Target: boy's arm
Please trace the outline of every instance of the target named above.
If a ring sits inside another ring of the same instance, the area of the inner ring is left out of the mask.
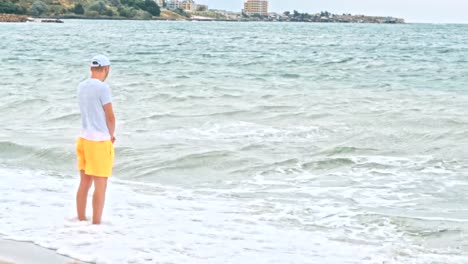
[[[108,103],[103,106],[106,118],[107,127],[108,127],[111,138],[112,143],[114,143],[115,139],[114,132],[115,134],[115,117],[112,106],[112,103]]]

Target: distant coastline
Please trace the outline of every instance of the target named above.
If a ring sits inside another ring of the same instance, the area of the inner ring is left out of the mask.
[[[48,22],[58,19],[99,19],[122,20],[166,20],[189,21],[219,21],[242,22],[311,22],[334,23],[367,23],[390,24],[401,24],[406,23],[404,19],[387,16],[377,16],[342,14],[333,14],[327,11],[312,14],[306,13],[301,13],[295,10],[293,12],[287,11],[282,13],[270,12],[266,12],[262,14],[245,12],[234,12],[222,10],[214,10],[202,5],[197,9],[190,7],[161,8],[154,0],[102,0],[84,3],[78,3],[72,0],[64,0],[52,4],[44,2],[40,0],[5,0],[5,2],[0,4],[0,22],[25,22],[29,20],[34,21],[50,20]]]
[[[368,16],[362,15],[336,15],[333,17],[314,17],[306,19],[276,18],[257,18],[259,17],[236,19],[223,18],[203,17],[198,16],[190,17],[154,17],[145,19],[139,18],[134,18],[111,16],[96,16],[72,15],[47,16],[39,17],[28,17],[24,15],[8,14],[0,14],[0,22],[39,22],[46,22],[59,21],[62,19],[72,19],[95,20],[127,20],[150,21],[192,21],[211,22],[215,21],[224,22],[292,22],[315,23],[360,23],[383,24],[404,24],[406,23],[404,19],[389,17]]]

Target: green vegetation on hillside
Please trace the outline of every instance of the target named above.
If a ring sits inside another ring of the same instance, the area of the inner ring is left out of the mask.
[[[117,17],[137,19],[150,19],[153,17],[159,17],[161,13],[160,7],[152,0],[0,0],[0,13],[28,15],[36,17],[69,16],[99,18],[106,18]]]

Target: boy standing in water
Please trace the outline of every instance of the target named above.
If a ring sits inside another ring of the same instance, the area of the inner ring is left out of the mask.
[[[104,205],[108,178],[112,173],[112,169],[114,158],[114,149],[113,144],[115,140],[114,134],[115,128],[115,118],[112,106],[111,91],[109,86],[105,82],[110,70],[110,62],[108,58],[102,55],[97,55],[92,59],[91,66],[91,77],[78,85],[78,98],[82,122],[82,126],[80,136],[77,141],[76,148],[78,159],[78,168],[81,178],[79,188],[77,192],[76,201],[78,218],[81,222],[86,220],[86,208],[88,192],[92,184],[95,186],[92,203],[93,207],[93,224],[100,224]]]

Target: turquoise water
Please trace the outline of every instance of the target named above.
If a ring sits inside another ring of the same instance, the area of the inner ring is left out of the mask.
[[[19,202],[18,209],[0,213],[0,235],[25,239],[84,260],[120,263],[318,263],[468,263],[467,195],[468,155],[468,87],[468,25],[353,25],[349,24],[90,21],[67,20],[64,24],[0,24],[0,99],[0,178],[0,190],[12,197],[21,197],[28,191],[28,203],[0,197],[0,206],[9,207]],[[116,166],[106,213],[109,224],[102,229],[108,239],[81,238],[90,244],[68,243],[70,236],[79,236],[88,229],[62,219],[73,215],[73,186],[76,182],[74,144],[80,125],[76,96],[76,85],[88,76],[88,61],[95,53],[105,53],[111,58],[112,66],[108,82],[112,86],[117,120]],[[38,205],[55,212],[40,221],[25,220],[18,222],[11,220],[34,211]],[[59,204],[42,200],[37,197],[64,199]],[[130,192],[136,201],[120,200]],[[16,174],[25,175],[32,182],[24,183]],[[120,248],[120,253],[111,252],[112,245]],[[99,253],[91,251],[93,245],[103,250]],[[38,189],[23,187],[29,184],[38,185]]]

